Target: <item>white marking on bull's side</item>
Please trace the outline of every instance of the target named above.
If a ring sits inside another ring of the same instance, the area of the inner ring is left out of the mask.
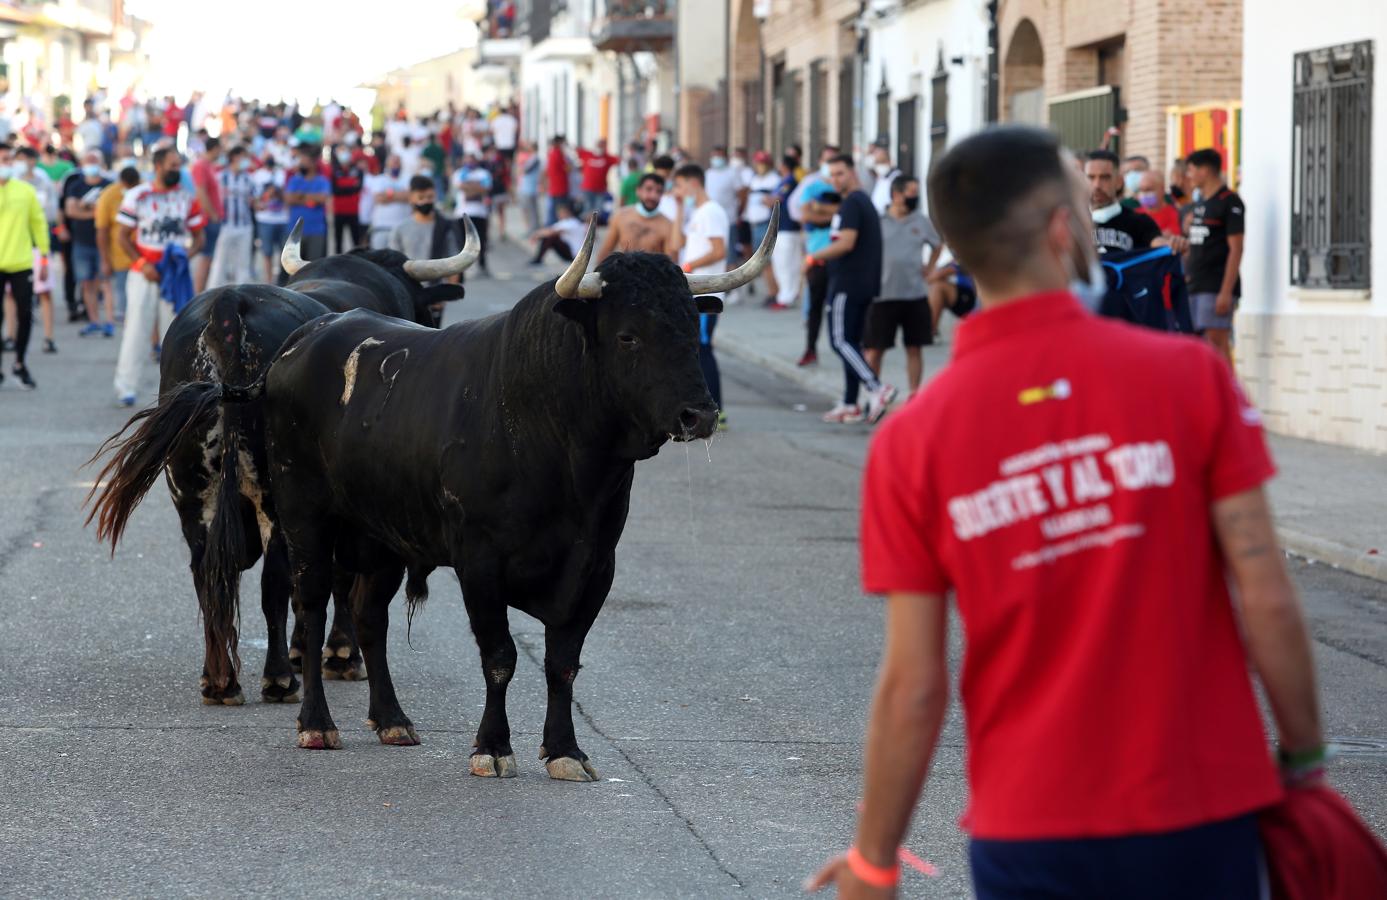
[[[254,508],[262,543],[262,548],[268,548],[272,535],[273,525],[265,511],[264,494],[251,456],[242,446],[238,445],[238,469],[240,493],[252,502]]]
[[[201,501],[201,522],[204,528],[209,527],[215,513],[217,490],[216,463],[221,453],[221,443],[223,436],[223,422],[220,414],[216,423],[208,432],[203,448],[202,460],[203,470],[207,476],[207,483],[200,495]]]
[[[344,388],[339,405],[344,407],[349,403],[354,390],[360,355],[363,349],[373,346],[378,346],[384,344],[380,340],[368,337],[353,349],[346,360],[343,370],[344,378]]]

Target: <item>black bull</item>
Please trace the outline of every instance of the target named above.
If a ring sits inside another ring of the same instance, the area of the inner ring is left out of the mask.
[[[284,538],[273,531],[274,501],[268,482],[262,411],[258,403],[228,406],[218,415],[218,397],[208,386],[218,383],[246,385],[263,376],[284,341],[304,323],[336,311],[364,308],[412,321],[431,324],[433,305],[462,297],[463,288],[448,283],[426,288],[417,279],[419,265],[392,251],[357,252],[303,264],[297,255],[298,227],[284,251],[286,268],[295,272],[287,288],[242,284],[200,294],[172,323],[162,345],[160,402],[136,416],[97,452],[96,459],[113,447],[118,451],[103,470],[89,499],[100,539],[111,541],[114,552],[133,511],[161,472],[165,474],[191,555],[190,565],[204,622],[206,650],[201,690],[204,703],[242,703],[235,623],[241,573],[264,555],[261,591],[269,641],[260,693],[266,702],[296,702],[299,686],[293,674],[294,654],[302,654],[301,621],[295,631],[294,651],[286,649],[285,631],[291,586]],[[337,573],[337,613],[326,666],[330,677],[361,678],[360,658],[346,611],[350,577]],[[479,243],[469,221],[467,246],[451,260],[424,261],[424,274],[437,276],[440,265],[460,271],[476,258]],[[204,385],[188,392],[177,390],[190,382]]]
[[[435,332],[362,311],[320,318],[296,331],[261,381],[247,388],[188,384],[178,394],[219,396],[225,408],[262,403],[276,513],[271,526],[287,545],[294,588],[307,631],[298,744],[312,749],[341,746],[322,691],[319,663],[334,563],[358,574],[351,608],[370,678],[370,721],[383,743],[412,744],[418,740],[394,693],[384,652],[389,603],[409,571],[406,593],[412,605],[424,600],[426,573],[441,565],[456,569],[479,650],[488,694],[471,762],[474,775],[515,775],[504,697],[517,657],[506,619],[509,606],[530,613],[546,625],[545,675],[550,695],[541,751],[551,777],[589,781],[596,775],[577,743],[571,717],[572,690],[583,642],[610,589],[636,461],[654,455],[666,440],[707,437],[717,416],[698,366],[697,310],[717,311],[721,301],[694,293],[724,291],[754,278],[767,262],[775,234],[774,217],[764,244],[750,263],[725,276],[684,276],[663,256],[618,253],[585,277],[593,233],[564,277],[527,295],[509,313]],[[210,422],[217,413],[202,409],[197,415]]]

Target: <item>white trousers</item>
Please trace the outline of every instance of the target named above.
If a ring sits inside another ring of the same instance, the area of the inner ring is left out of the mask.
[[[802,267],[805,253],[803,232],[788,232],[782,231],[778,233],[771,261],[772,268],[778,287],[777,302],[782,305],[795,305],[800,301],[803,289],[802,278]]]
[[[250,226],[230,227],[223,225],[217,240],[207,282],[207,289],[219,287],[230,284],[244,284],[252,281],[252,256],[253,230]]]
[[[141,375],[150,352],[150,338],[152,331],[157,326],[161,343],[174,317],[173,304],[160,298],[158,282],[149,282],[141,272],[131,270],[127,280],[127,303],[114,382],[117,399],[138,394]]]

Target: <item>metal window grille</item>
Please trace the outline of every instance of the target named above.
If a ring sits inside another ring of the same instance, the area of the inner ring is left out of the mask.
[[[883,75],[882,84],[876,96],[876,141],[889,146],[891,141],[891,93]]]
[[[1294,57],[1292,151],[1291,283],[1313,288],[1362,289],[1370,288],[1373,42],[1366,41],[1300,53]]]
[[[854,106],[857,58],[852,55],[841,60],[838,76],[838,145],[846,151],[854,146]]]
[[[948,132],[948,73],[943,64],[942,55],[939,67],[932,78],[931,85],[932,90],[931,105],[930,140],[931,164],[943,155],[947,148]]]
[[[809,68],[810,93],[809,102],[809,159],[817,160],[827,142],[825,131],[824,108],[827,102],[827,72],[822,60],[813,60]]]

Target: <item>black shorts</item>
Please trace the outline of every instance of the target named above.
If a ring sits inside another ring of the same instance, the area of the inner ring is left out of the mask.
[[[925,298],[915,300],[878,300],[872,303],[868,310],[862,346],[867,349],[883,350],[894,347],[897,330],[902,331],[905,347],[931,345],[933,340],[932,314],[930,306]]]

